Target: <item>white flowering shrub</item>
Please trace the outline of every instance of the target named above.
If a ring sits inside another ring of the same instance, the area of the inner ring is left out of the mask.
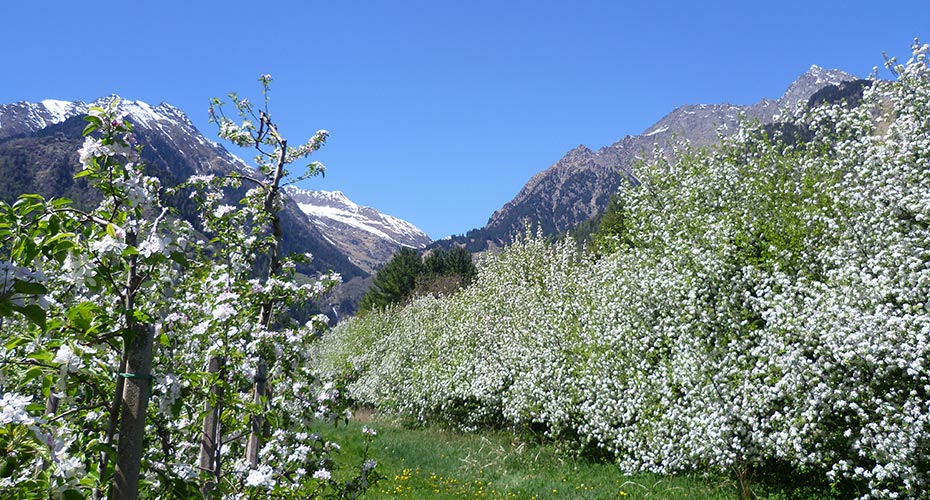
[[[210,109],[224,139],[257,147],[257,174],[239,173],[224,177],[198,176],[170,190],[188,196],[200,209],[201,221],[196,231],[160,201],[167,190],[146,173],[131,142],[131,125],[122,118],[118,103],[90,110],[78,176],[86,177],[103,193],[103,202],[91,212],[78,211],[68,200],[49,200],[26,194],[13,205],[0,204],[0,244],[6,259],[0,265],[0,498],[45,498],[320,498],[327,494],[355,499],[379,478],[375,462],[365,454],[357,465],[339,458],[340,446],[312,431],[321,424],[349,418],[343,389],[319,376],[310,363],[310,345],[326,322],[320,316],[300,325],[290,316],[290,308],[319,297],[340,279],[334,273],[296,284],[296,266],[310,257],[280,255],[280,185],[292,178],[284,167],[315,152],[326,141],[323,130],[299,148],[289,148],[267,113],[268,75],[261,77],[266,102],[257,117],[248,101],[234,96],[234,105],[245,121],[239,126],[223,115],[219,100]],[[242,200],[231,199],[234,187],[249,185]],[[320,173],[322,166],[312,162],[300,178]],[[250,128],[247,116],[256,118],[261,126]]]
[[[752,479],[774,471],[817,480],[823,489],[848,498],[926,498],[930,485],[930,217],[930,84],[926,46],[917,45],[908,64],[889,63],[898,76],[894,81],[873,81],[860,102],[801,109],[773,128],[749,124],[714,150],[695,150],[684,144],[635,172],[642,185],[622,189],[624,232],[616,241],[617,252],[601,258],[585,255],[569,244],[528,237],[481,262],[475,284],[449,297],[420,299],[411,305],[353,318],[326,335],[314,354],[325,371],[346,381],[350,398],[422,420],[433,419],[466,429],[488,424],[528,424],[613,454],[623,471],[731,473],[747,497]]]

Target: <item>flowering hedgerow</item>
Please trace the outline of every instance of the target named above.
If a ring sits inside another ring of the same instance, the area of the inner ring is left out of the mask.
[[[346,381],[351,398],[417,418],[442,420],[466,429],[490,423],[537,424],[556,437],[570,437],[611,452],[625,472],[719,471],[747,479],[756,470],[787,465],[798,473],[813,474],[844,496],[864,498],[922,498],[930,488],[930,190],[930,70],[927,63],[928,46],[916,44],[908,64],[888,63],[898,77],[893,81],[873,81],[860,102],[801,108],[772,128],[749,124],[713,150],[696,150],[684,143],[634,172],[641,185],[622,189],[624,234],[617,237],[617,252],[599,259],[566,244],[528,236],[481,262],[475,284],[447,298],[422,298],[405,307],[372,312],[341,324],[318,347],[317,358],[329,373]]]

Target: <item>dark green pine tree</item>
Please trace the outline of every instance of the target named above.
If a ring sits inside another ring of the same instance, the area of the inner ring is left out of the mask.
[[[451,294],[458,290],[471,284],[477,275],[477,271],[470,252],[463,247],[456,246],[448,250],[437,249],[426,256],[424,264],[426,273],[418,279],[416,295],[431,295],[438,297]]]
[[[439,276],[457,276],[460,278],[461,286],[467,286],[473,281],[477,273],[471,254],[464,247],[456,246],[448,250],[438,249],[427,256],[424,263],[427,271],[430,275]]]
[[[425,273],[425,267],[419,253],[411,248],[404,247],[388,262],[378,272],[375,277],[371,288],[361,301],[360,306],[360,311],[366,311],[383,308],[391,304],[405,302],[413,295],[418,277]]]
[[[630,246],[626,228],[624,201],[617,195],[612,196],[607,208],[600,218],[597,231],[592,234],[591,239],[591,249],[597,255],[607,255],[615,252],[624,246]]]

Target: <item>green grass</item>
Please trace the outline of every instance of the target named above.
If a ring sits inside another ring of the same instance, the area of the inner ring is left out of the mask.
[[[346,458],[360,454],[363,446],[361,427],[366,426],[378,431],[370,455],[378,461],[377,471],[385,477],[366,493],[365,499],[391,499],[396,498],[419,499],[572,499],[585,500],[608,499],[668,499],[729,500],[738,498],[735,485],[724,479],[717,480],[700,477],[641,475],[630,477],[621,475],[614,464],[570,457],[552,445],[527,442],[504,432],[464,434],[434,429],[407,429],[385,418],[362,416],[348,425],[320,430],[329,439],[341,443]],[[779,495],[759,498],[786,498]]]

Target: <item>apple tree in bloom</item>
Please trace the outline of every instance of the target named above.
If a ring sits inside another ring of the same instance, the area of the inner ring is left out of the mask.
[[[117,101],[89,113],[78,176],[87,177],[104,195],[100,206],[89,212],[78,210],[65,200],[24,195],[13,205],[0,205],[0,248],[4,252],[0,296],[0,394],[0,450],[0,493],[5,498],[63,497],[68,498],[213,498],[359,496],[379,476],[367,455],[355,466],[339,458],[339,446],[314,431],[322,423],[348,417],[340,388],[318,377],[309,364],[308,344],[326,324],[321,317],[297,325],[290,310],[325,293],[340,278],[333,274],[296,282],[296,267],[311,257],[281,255],[281,183],[314,175],[323,169],[315,162],[293,177],[285,167],[314,153],[326,140],[322,131],[298,148],[289,147],[274,125],[267,108],[269,76],[260,79],[266,100],[256,117],[249,101],[231,96],[244,121],[236,123],[224,116],[219,100],[211,108],[223,138],[257,148],[259,168],[223,176],[198,176],[168,189],[147,175]],[[200,208],[200,219],[194,228],[160,200],[168,193],[190,197]]]

